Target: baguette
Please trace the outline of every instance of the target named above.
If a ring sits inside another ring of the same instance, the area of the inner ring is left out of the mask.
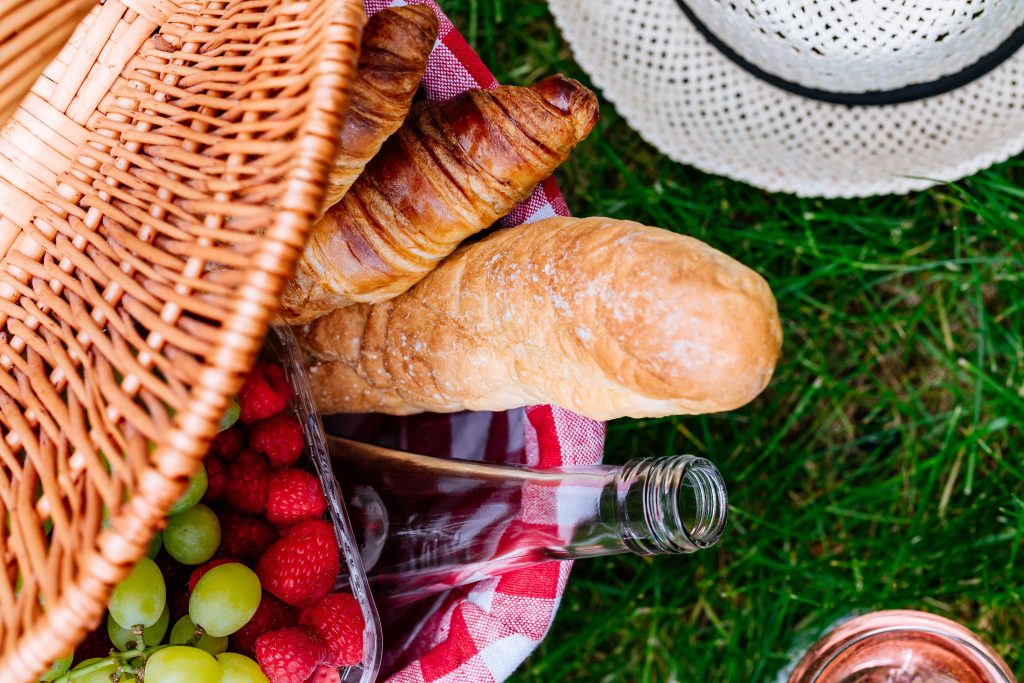
[[[567,158],[573,147],[591,131],[598,117],[597,100],[592,92],[572,79],[554,76],[527,88],[506,86],[491,90],[472,90],[444,103],[428,102],[416,104],[402,128],[386,142],[345,196],[314,226],[293,278],[288,282],[282,297],[281,316],[287,323],[300,324],[353,302],[379,302],[400,294],[418,281],[466,238],[487,227],[520,203]]]
[[[753,271],[697,240],[633,222],[601,218],[557,218],[496,232],[456,252],[409,292],[385,304],[345,307],[299,330],[300,341],[307,354],[315,399],[321,412],[378,412],[396,414],[469,410],[502,410],[525,405],[551,403],[595,419],[707,413],[730,410],[749,402],[769,383],[780,350],[782,334],[775,300],[766,282]]]
[[[399,128],[407,115],[424,72],[438,33],[438,18],[429,7],[421,4],[387,8],[370,17],[364,29],[356,77],[351,88],[351,102],[341,127],[339,151],[330,170],[322,212],[340,200],[389,136]]]

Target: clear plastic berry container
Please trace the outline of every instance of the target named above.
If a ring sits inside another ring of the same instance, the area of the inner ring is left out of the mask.
[[[339,670],[343,683],[370,683],[376,679],[380,668],[382,652],[382,628],[348,516],[341,491],[331,466],[321,420],[314,403],[296,338],[289,327],[274,327],[267,336],[262,355],[263,360],[276,362],[283,367],[295,393],[288,409],[302,422],[306,437],[306,456],[316,471],[321,481],[328,504],[328,511],[341,552],[341,570],[336,580],[335,591],[350,591],[360,603],[365,623],[363,657],[361,664]]]

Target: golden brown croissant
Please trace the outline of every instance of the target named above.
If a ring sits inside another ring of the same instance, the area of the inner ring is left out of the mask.
[[[329,175],[323,207],[324,211],[339,201],[388,137],[400,127],[409,111],[415,93],[421,80],[438,33],[438,19],[431,9],[423,5],[407,5],[385,9],[370,17],[364,29],[356,79],[351,88],[351,102],[341,130],[339,150]]]
[[[402,128],[387,141],[343,199],[314,226],[294,276],[282,296],[282,317],[292,324],[306,322],[352,302],[386,300],[410,288],[467,237],[487,227],[517,205],[568,156],[573,147],[591,131],[598,117],[597,99],[592,92],[574,80],[555,75],[528,88],[514,87],[470,91],[444,103],[425,102],[414,106]]]
[[[360,304],[338,310],[297,331],[310,362],[311,383],[321,412],[377,412],[404,414],[426,411],[497,410],[549,402],[596,419],[706,413],[729,410],[749,402],[766,386],[774,370],[782,338],[776,303],[767,283],[755,272],[697,240],[633,222],[601,218],[558,218],[498,231],[457,251],[410,291],[391,301],[374,305]]]

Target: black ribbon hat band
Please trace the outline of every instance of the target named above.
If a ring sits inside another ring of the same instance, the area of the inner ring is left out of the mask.
[[[901,104],[940,95],[962,87],[983,76],[1011,57],[1024,43],[1024,25],[1020,26],[995,49],[961,71],[926,82],[883,91],[849,92],[829,91],[807,87],[772,74],[746,60],[710,30],[691,9],[685,0],[675,0],[680,8],[697,30],[718,50],[732,62],[757,78],[790,93],[823,102],[854,107],[863,106],[880,106]]]

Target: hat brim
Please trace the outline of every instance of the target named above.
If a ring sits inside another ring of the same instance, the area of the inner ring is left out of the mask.
[[[980,78],[947,93],[907,103],[881,106],[849,106],[826,103],[786,91],[759,79],[727,58],[696,29],[674,0],[548,0],[550,8],[578,63],[641,136],[674,160],[776,192],[819,197],[852,197],[910,192],[962,178],[1024,150],[1024,49]]]

